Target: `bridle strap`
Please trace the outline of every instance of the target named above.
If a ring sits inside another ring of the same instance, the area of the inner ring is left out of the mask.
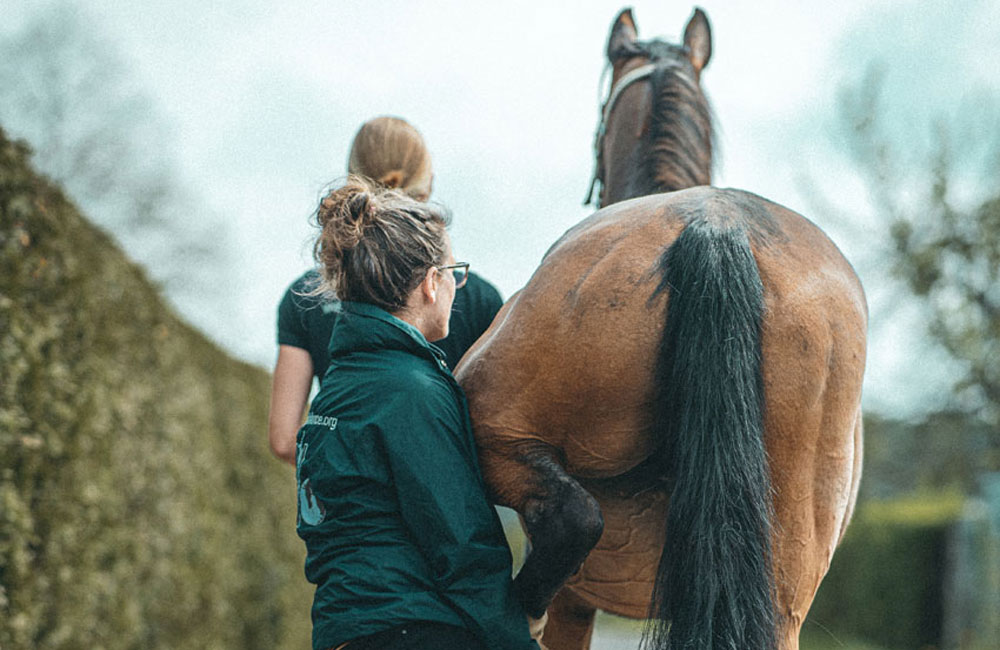
[[[595,186],[600,179],[600,153],[608,119],[615,104],[620,96],[632,83],[649,77],[658,67],[656,63],[650,63],[638,67],[623,75],[612,88],[601,112],[601,117],[594,143],[594,170],[589,190],[583,204],[587,205],[591,203]],[[599,197],[597,207],[600,207]]]
[[[608,119],[615,104],[620,96],[628,86],[637,81],[650,76],[658,67],[656,63],[651,63],[638,67],[632,70],[621,77],[611,90],[609,97],[602,112],[601,129],[603,131]]]

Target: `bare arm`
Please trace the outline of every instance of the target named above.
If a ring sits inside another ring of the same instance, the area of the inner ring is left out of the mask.
[[[303,421],[304,412],[312,382],[313,366],[309,353],[304,349],[287,345],[280,345],[277,362],[274,370],[270,406],[268,438],[272,452],[280,459],[293,465],[295,464],[296,435]]]

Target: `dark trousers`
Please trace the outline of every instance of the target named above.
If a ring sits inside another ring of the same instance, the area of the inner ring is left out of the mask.
[[[466,628],[431,622],[412,622],[348,642],[342,650],[485,650],[485,646]]]

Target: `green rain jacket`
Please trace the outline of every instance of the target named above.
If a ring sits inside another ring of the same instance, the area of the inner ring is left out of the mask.
[[[492,650],[538,650],[530,637],[525,616],[512,591],[511,556],[495,511],[487,499],[477,460],[464,394],[443,361],[443,356],[416,328],[369,304],[344,302],[330,343],[331,368],[297,437],[298,533],[307,546],[306,577],[317,586],[312,610],[314,650],[322,650],[411,621],[430,621],[468,627]]]

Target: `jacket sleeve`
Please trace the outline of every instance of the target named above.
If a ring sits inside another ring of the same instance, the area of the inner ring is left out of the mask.
[[[387,417],[382,421],[383,440],[403,518],[412,537],[431,567],[439,594],[491,650],[537,650],[538,646],[530,637],[525,615],[511,588],[511,557],[498,517],[486,497],[485,488],[474,460],[474,443],[465,428],[460,403],[447,385],[415,387],[403,394],[395,391],[386,404]]]

